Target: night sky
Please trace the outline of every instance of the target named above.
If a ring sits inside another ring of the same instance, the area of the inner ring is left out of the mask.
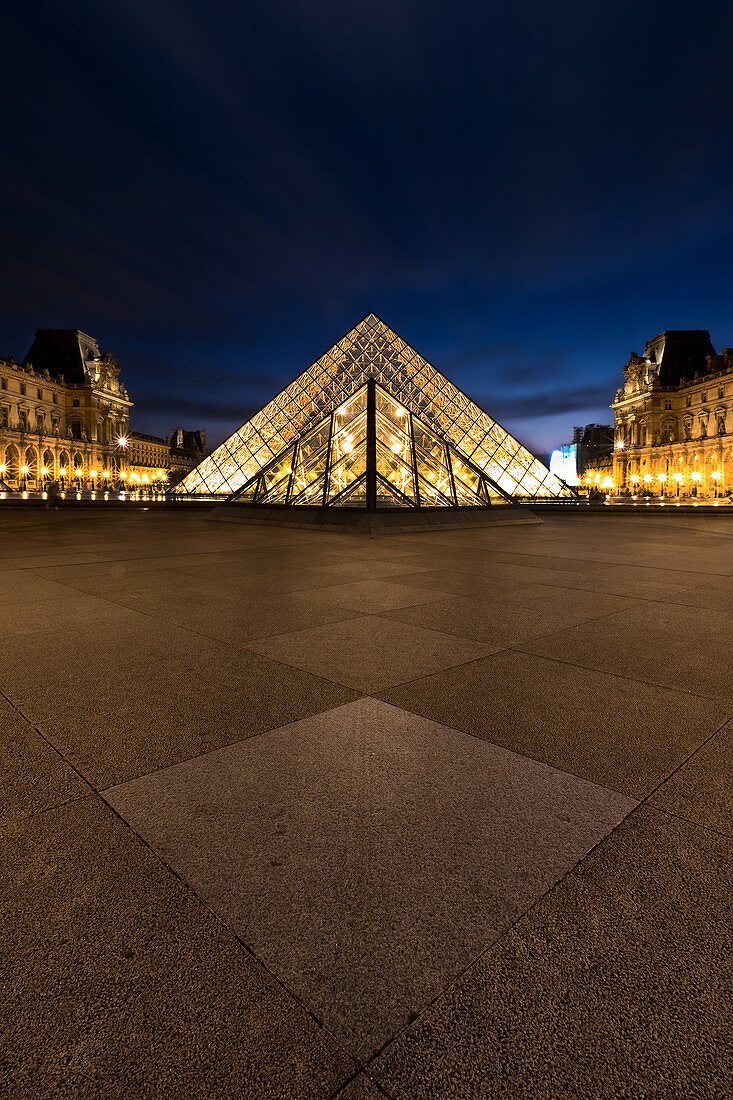
[[[184,0],[57,1],[5,6],[2,53],[4,162],[0,176],[3,293],[0,297],[0,354],[25,355],[37,327],[81,327],[117,357],[133,401],[133,427],[162,435],[176,426],[205,427],[213,444],[232,431],[371,309],[528,445],[541,453],[570,438],[574,424],[611,421],[609,406],[629,353],[664,328],[709,328],[715,348],[733,344],[731,300],[733,9],[724,3],[561,2],[506,3],[416,0],[272,0],[235,4]]]

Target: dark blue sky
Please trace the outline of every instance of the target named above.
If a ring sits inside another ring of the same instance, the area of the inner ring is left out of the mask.
[[[541,452],[569,438],[574,423],[610,420],[609,404],[629,353],[663,328],[709,328],[716,348],[733,343],[731,300],[733,9],[724,3],[570,2],[432,2],[428,0],[270,0],[234,4],[185,0],[57,0],[26,5],[3,17],[4,163],[0,175],[3,293],[0,297],[0,352],[23,356],[37,327],[80,327],[118,358],[135,405],[134,427],[165,435],[174,425],[205,426],[213,442],[225,436],[371,309],[528,444]]]

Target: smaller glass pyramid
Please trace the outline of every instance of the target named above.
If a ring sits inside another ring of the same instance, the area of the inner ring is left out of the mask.
[[[371,379],[295,443],[286,448],[229,498],[248,504],[358,508],[372,510],[435,507],[486,507],[492,500],[508,496],[487,475],[376,382]]]

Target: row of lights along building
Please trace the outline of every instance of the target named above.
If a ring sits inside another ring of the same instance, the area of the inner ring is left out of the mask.
[[[119,376],[119,365],[109,353],[101,353],[96,339],[80,331],[40,329],[21,364],[10,357],[0,360],[0,490],[40,491],[55,483],[61,489],[159,491],[172,486],[206,456],[205,432],[176,429],[167,440],[129,430],[131,402]],[[668,330],[647,341],[642,355],[632,354],[623,370],[624,382],[613,401],[614,426],[590,425],[575,431],[574,443],[580,486],[609,495],[720,499],[733,495],[733,348],[716,353],[707,330]]]
[[[613,490],[632,495],[643,493],[665,496],[719,499],[733,494],[733,349],[727,348],[717,355],[707,330],[665,331],[647,342],[642,356],[633,354],[624,368],[624,385],[615,393],[614,414]]]
[[[129,431],[131,401],[121,380],[118,364],[109,353],[101,353],[96,339],[78,330],[38,329],[32,346],[20,364],[11,357],[0,359],[0,490],[36,492],[56,485],[63,493],[67,488],[82,491],[121,489],[153,493],[174,484],[205,457],[205,432],[176,429],[168,439]]]
[[[633,353],[623,369],[624,385],[617,390],[613,403],[614,425],[591,425],[575,430],[574,443],[562,451],[573,451],[580,487],[588,491],[600,491],[604,496],[718,500],[733,497],[733,348],[715,352],[708,330],[668,330],[647,341],[642,355]]]

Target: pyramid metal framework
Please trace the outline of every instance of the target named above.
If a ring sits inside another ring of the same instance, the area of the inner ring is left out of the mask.
[[[573,492],[534,456],[377,317],[372,312],[186,476],[176,489],[178,495],[226,497],[255,503],[367,508],[485,506],[498,497],[519,500],[573,496]]]

